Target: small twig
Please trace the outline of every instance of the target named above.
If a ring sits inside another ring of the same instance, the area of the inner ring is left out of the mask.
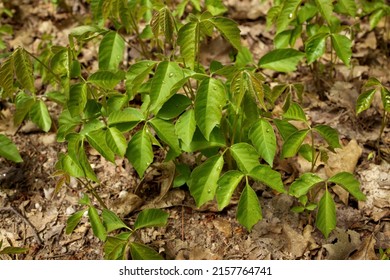
[[[0,212],[4,211],[5,212],[12,212],[21,218],[23,221],[24,222],[32,228],[32,230],[33,234],[39,245],[43,245],[43,241],[42,240],[39,236],[36,229],[32,223],[22,214],[15,208],[12,206],[8,207],[4,207],[0,208]]]

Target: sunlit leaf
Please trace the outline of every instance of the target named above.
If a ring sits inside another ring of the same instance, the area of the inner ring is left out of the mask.
[[[318,210],[316,220],[316,225],[318,229],[322,232],[326,239],[329,235],[332,230],[335,229],[336,225],[336,207],[333,199],[331,195],[328,190],[326,190],[320,201],[318,206]]]
[[[381,97],[383,106],[385,111],[386,111],[390,113],[390,90],[388,88],[384,87],[382,87],[381,90]]]
[[[158,227],[165,226],[167,222],[169,215],[168,213],[160,209],[146,209],[142,211],[141,211],[137,217],[137,218],[134,224],[134,230],[140,229],[146,227]]]
[[[222,175],[218,181],[218,187],[216,191],[216,198],[218,205],[218,209],[221,210],[228,206],[234,191],[244,176],[245,175],[241,172],[236,170],[230,170]]]
[[[332,149],[338,148],[342,148],[341,147],[339,140],[339,135],[337,130],[330,127],[331,126],[323,125],[316,125],[313,129],[319,133],[324,140],[325,138],[325,140]]]
[[[277,33],[278,33],[285,30],[288,26],[291,21],[296,18],[296,12],[298,8],[302,1],[303,0],[292,0],[290,1],[283,1],[282,7],[280,13],[277,18],[276,24],[277,28]]]
[[[243,225],[249,232],[255,224],[262,219],[262,212],[260,204],[257,196],[255,191],[247,184],[241,194],[238,205],[237,210],[237,219],[241,225]]]
[[[305,173],[302,175],[292,183],[289,189],[289,194],[294,196],[298,198],[302,196],[307,194],[309,190],[315,186],[324,181],[319,176],[313,173]]]
[[[14,115],[14,124],[18,126],[19,125],[23,122],[27,115],[30,111],[35,102],[34,98],[27,94],[23,92],[20,92],[16,97],[15,103],[15,107],[16,111]]]
[[[125,76],[123,71],[98,70],[98,71],[94,73],[89,76],[88,81],[89,82],[102,88],[105,89],[109,90],[114,88],[120,81],[124,79],[124,75]]]
[[[255,148],[251,145],[247,143],[237,143],[230,147],[230,152],[232,156],[236,162],[239,168],[243,173],[247,174],[255,167],[259,165],[259,156]]]
[[[266,165],[258,165],[250,171],[249,176],[255,180],[261,182],[276,191],[280,193],[284,193],[286,192],[282,181],[281,174],[277,171],[273,170],[270,166]]]
[[[88,215],[91,225],[94,235],[100,239],[100,240],[105,241],[107,236],[107,233],[100,218],[96,208],[95,207],[91,205],[88,210]]]
[[[102,214],[103,223],[108,233],[117,229],[123,228],[130,229],[115,213],[107,209],[103,209]]]
[[[311,37],[306,41],[305,46],[305,51],[307,59],[307,63],[309,64],[315,61],[322,56],[325,52],[325,46],[326,40],[329,35],[330,34],[324,33],[320,33]]]
[[[125,43],[121,35],[113,31],[109,31],[103,38],[99,46],[99,70],[117,70],[123,58]]]
[[[23,159],[22,159],[16,146],[11,140],[4,135],[2,134],[0,134],[0,157],[4,157],[6,159],[16,162],[23,162]]]
[[[33,66],[30,58],[29,55],[23,48],[20,47],[16,49],[16,50],[13,54],[14,65],[16,76],[18,80],[23,87],[25,89],[26,89],[32,93],[36,92],[35,91],[34,80],[33,70]]]
[[[217,183],[224,163],[223,157],[221,155],[217,155],[210,158],[200,165],[195,168],[192,172],[189,180],[187,183],[189,187],[191,195],[194,197],[197,207],[201,206],[205,203],[213,199],[218,185]]]
[[[130,248],[130,252],[133,260],[164,260],[162,259],[164,258],[151,248],[145,245],[140,243],[132,242],[129,247]]]
[[[180,149],[178,136],[177,136],[175,131],[175,127],[171,122],[157,118],[154,118],[148,122],[150,122],[156,132],[158,137],[170,147],[170,152],[171,154],[169,158],[167,154],[167,156],[166,160],[169,160],[177,156],[181,153],[181,149]]]
[[[107,144],[108,147],[116,154],[122,157],[123,157],[125,153],[127,148],[127,144],[126,139],[122,133],[117,128],[113,127],[110,127],[106,129],[105,136],[105,140]]]
[[[47,132],[50,130],[52,122],[50,115],[45,103],[41,100],[37,100],[31,108],[30,112],[29,112],[31,120],[34,123],[40,128],[44,131]]]
[[[259,65],[260,67],[269,69],[280,72],[291,72],[296,70],[296,67],[299,62],[305,55],[305,54],[294,49],[287,48],[285,49],[276,49],[265,54],[259,61]]]
[[[336,54],[343,62],[346,66],[350,66],[350,61],[352,54],[352,42],[349,38],[344,35],[338,34],[331,34],[332,47],[335,49]]]
[[[132,164],[141,178],[143,177],[145,171],[152,162],[154,157],[151,140],[145,128],[135,134],[131,139],[129,143],[128,142],[128,147],[126,153],[127,158]]]
[[[287,119],[288,120],[297,120],[305,122],[307,121],[306,115],[301,106],[294,102],[292,102],[287,111],[283,114],[283,118]]]
[[[0,99],[1,97],[3,98],[12,97],[13,92],[14,74],[14,60],[12,55],[7,58],[7,59],[3,61],[0,67],[0,89],[2,88],[4,93],[0,94]]]
[[[316,5],[319,11],[330,26],[332,22],[332,17],[333,5],[332,0],[315,0]]]
[[[79,223],[84,214],[85,210],[80,210],[71,215],[67,220],[65,232],[67,234],[71,234],[76,227]]]
[[[199,51],[200,31],[200,26],[199,22],[189,22],[184,25],[179,29],[178,34],[177,43],[180,48],[180,52],[184,60],[185,65],[190,69],[194,69],[197,59]]]
[[[86,105],[87,101],[87,85],[84,83],[77,83],[79,84],[75,84],[70,87],[69,95],[69,99],[67,103],[67,107],[72,117],[74,117],[82,114]]]
[[[251,128],[249,132],[249,138],[259,154],[272,168],[274,158],[276,153],[276,146],[277,148],[276,137],[272,125],[268,121],[264,119],[260,119],[254,123]]]
[[[327,180],[330,182],[332,182],[342,187],[358,200],[363,201],[367,198],[366,197],[360,190],[360,184],[358,180],[353,176],[353,174],[346,172],[339,172]]]
[[[356,113],[357,115],[366,110],[371,106],[374,96],[376,89],[371,89],[369,90],[368,90],[359,95],[359,96],[356,102]]]
[[[193,109],[191,109],[187,111],[182,115],[180,117],[176,122],[175,126],[175,130],[178,137],[186,146],[189,146],[191,142],[196,129],[196,126],[195,113]]]
[[[241,48],[240,35],[240,29],[238,28],[238,24],[234,21],[228,18],[222,17],[213,17],[209,19],[208,19],[216,28],[222,35],[234,48],[238,50]]]
[[[114,153],[109,147],[107,144],[106,139],[106,133],[103,129],[99,129],[86,133],[86,136],[88,140],[88,143],[94,148],[106,159],[114,163],[115,159],[115,157]]]
[[[289,136],[284,143],[282,149],[282,153],[281,157],[284,158],[292,157],[296,155],[298,151],[304,140],[309,132],[308,128],[303,130],[301,130],[297,131]]]

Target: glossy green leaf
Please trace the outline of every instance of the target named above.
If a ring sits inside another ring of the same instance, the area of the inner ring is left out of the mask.
[[[273,121],[277,128],[283,140],[286,141],[290,135],[291,135],[297,131],[299,130],[295,127],[295,126],[291,124],[286,120],[273,119]]]
[[[224,5],[223,1],[221,0],[205,0],[205,3],[207,11],[209,11],[213,16],[225,14],[223,13],[227,12],[227,8]],[[191,2],[193,2],[192,0]]]
[[[222,155],[217,155],[208,159],[203,163],[195,168],[192,172],[189,180],[187,183],[189,187],[192,196],[195,200],[197,207],[201,206],[205,203],[213,199],[218,185],[217,183],[221,172],[223,167],[224,161]]]
[[[24,89],[26,89],[32,93],[36,92],[35,91],[34,80],[33,70],[33,66],[30,58],[29,55],[23,48],[20,47],[16,49],[17,50],[13,53],[14,67],[16,75],[16,76],[18,80]]]
[[[125,252],[126,247],[128,242],[128,239],[131,233],[129,232],[124,232],[114,237],[110,236],[108,236],[105,243],[104,244],[104,258],[108,260],[116,260],[127,259]]]
[[[247,184],[241,194],[238,205],[237,210],[237,219],[241,225],[243,225],[249,232],[255,224],[262,219],[262,212],[260,204],[257,196],[254,190]]]
[[[276,152],[277,143],[276,142],[276,137],[272,126],[266,119],[260,119],[254,123],[251,128],[249,132],[249,138],[259,154],[272,168],[273,162]]]
[[[30,113],[30,117],[33,123],[34,123],[40,128],[44,131],[47,132],[50,130],[52,122],[50,115],[45,103],[41,100],[37,100],[31,108]]]
[[[336,12],[338,12],[350,15],[350,16],[355,17],[357,13],[357,8],[356,1],[354,0],[340,0],[336,2],[335,8]]]
[[[86,136],[89,144],[94,148],[106,159],[114,163],[115,161],[115,155],[113,151],[111,150],[107,144],[106,139],[106,133],[103,129],[99,129],[86,133]]]
[[[221,81],[213,78],[208,78],[203,80],[202,80],[198,88],[195,100],[195,116],[196,122],[200,130],[206,139],[209,140],[210,132],[217,126],[219,126],[222,116],[222,109],[226,102],[226,98],[225,87]]]
[[[175,125],[175,130],[178,137],[186,146],[189,146],[195,133],[196,127],[195,113],[193,109],[190,109],[180,116]]]
[[[234,48],[238,50],[241,48],[240,35],[240,29],[238,28],[238,24],[234,21],[228,18],[222,17],[213,17],[209,19],[208,19],[222,35]]]
[[[259,156],[255,148],[251,145],[247,143],[237,143],[230,147],[230,152],[232,156],[236,162],[239,168],[244,174],[248,174],[253,168],[259,165]]]
[[[326,40],[329,35],[330,34],[324,33],[320,33],[311,37],[306,41],[305,46],[305,51],[307,59],[307,63],[309,64],[315,61],[322,56],[325,52]]]
[[[300,121],[307,122],[306,114],[305,113],[300,105],[294,102],[292,102],[287,111],[283,114],[283,118],[289,120],[296,120]]]
[[[352,42],[349,38],[344,35],[336,34],[331,34],[332,47],[333,47],[335,51],[337,56],[341,59],[346,66],[350,66],[350,61],[352,54]]]
[[[121,71],[99,70],[98,71],[89,76],[88,81],[89,82],[101,88],[109,90],[114,88],[120,81],[124,79],[124,72]]]
[[[142,60],[130,66],[126,74],[126,90],[129,95],[133,97],[138,91],[138,90],[145,80],[148,78],[151,71],[157,63],[157,62],[146,60]]]
[[[79,223],[84,214],[85,210],[80,210],[71,215],[67,220],[65,232],[67,234],[71,234],[76,227]]]
[[[284,158],[292,157],[296,155],[298,153],[299,149],[303,142],[309,132],[308,128],[303,130],[300,130],[290,135],[283,144],[281,157]]]
[[[200,26],[199,22],[189,22],[184,25],[179,29],[178,34],[177,43],[180,48],[180,53],[184,60],[185,66],[191,69],[195,69],[195,66],[199,52],[200,30]]]
[[[160,119],[170,120],[180,115],[188,106],[192,104],[192,101],[186,96],[182,94],[174,94],[162,107],[159,111],[157,115]]]
[[[88,215],[90,222],[94,235],[100,239],[100,240],[105,241],[107,236],[107,233],[100,218],[96,208],[95,207],[91,205],[88,210]]]
[[[337,130],[332,128],[332,127],[325,125],[316,125],[313,129],[319,133],[324,140],[325,138],[325,140],[332,149],[338,148],[342,148],[341,147],[339,140],[339,135]]]
[[[282,7],[280,13],[277,18],[276,25],[277,29],[277,33],[279,33],[283,31],[287,28],[289,24],[296,16],[296,12],[298,8],[302,1],[303,0],[292,0],[290,1],[283,1]]]
[[[15,144],[8,138],[5,135],[1,134],[0,135],[0,157],[2,157],[8,160],[10,160],[18,163],[23,161]]]
[[[0,91],[1,93],[1,88],[3,89],[3,93],[0,94],[0,98],[7,98],[12,97],[12,96],[14,92],[14,85],[13,87],[14,81],[14,60],[12,55],[5,60],[4,60],[0,66]]]
[[[113,31],[109,31],[103,38],[99,46],[99,70],[117,70],[123,58],[125,43],[121,35]]]
[[[131,130],[132,129],[140,122],[145,119],[143,115],[139,110],[134,108],[128,107],[121,111],[113,111],[109,116],[108,120],[108,124],[110,127],[114,127],[118,128],[122,132]]]
[[[216,198],[218,205],[218,207],[219,211],[220,211],[230,204],[229,203],[234,191],[244,176],[245,175],[241,172],[236,170],[229,170],[229,171],[223,174],[218,181],[218,186],[216,192]]]
[[[77,83],[79,84],[75,84],[70,87],[69,95],[69,99],[67,103],[67,107],[72,117],[78,116],[78,115],[82,114],[86,105],[87,101],[87,85],[83,83]]]
[[[382,87],[381,90],[381,97],[383,106],[385,111],[386,111],[390,113],[390,90],[388,88],[384,87]]]
[[[359,96],[356,102],[356,113],[357,115],[366,110],[371,106],[374,96],[376,89],[371,89],[369,90],[368,90],[359,95]]]
[[[314,0],[317,7],[323,18],[327,21],[328,25],[331,25],[332,21],[332,17],[333,7],[332,0]]]
[[[154,118],[148,122],[153,126],[153,128],[156,132],[158,137],[170,147],[171,156],[174,157],[178,156],[181,152],[178,136],[176,134],[175,127],[171,122],[167,121],[158,118]],[[168,158],[165,160],[169,160],[173,158]]]
[[[151,248],[145,245],[140,243],[132,242],[129,247],[132,258],[132,260],[164,260],[162,259],[164,258]]]
[[[15,107],[16,111],[14,115],[14,124],[17,126],[21,124],[24,120],[34,104],[35,104],[35,99],[23,92],[20,92],[16,97],[15,103]]]
[[[270,166],[266,165],[258,165],[250,171],[249,176],[255,180],[261,182],[266,185],[278,192],[280,193],[284,193],[286,192],[282,181],[281,174],[278,172],[272,169]]]
[[[323,182],[323,179],[322,179],[317,175],[313,173],[305,173],[302,175],[292,183],[289,189],[289,194],[298,198],[307,194],[309,190],[319,183]]]
[[[346,172],[340,172],[328,179],[328,181],[336,184],[340,186],[347,191],[358,200],[363,202],[366,198],[366,197],[360,190],[360,184],[358,180],[353,176],[353,174]]]
[[[259,65],[260,67],[269,69],[280,72],[291,72],[296,70],[296,67],[299,62],[305,55],[305,54],[294,49],[287,48],[285,49],[276,49],[265,54],[259,61]]]
[[[115,213],[107,209],[103,209],[102,213],[103,225],[105,226],[107,233],[111,232],[117,229],[124,228],[131,230],[130,229]]]
[[[152,162],[154,157],[151,140],[146,129],[142,129],[144,130],[138,132],[133,136],[128,144],[128,147],[126,152],[126,156],[128,160],[129,160],[136,170],[138,174],[142,179],[145,171]]]
[[[159,209],[145,209],[140,212],[134,224],[134,230],[136,230],[147,227],[161,227],[166,225],[169,215],[168,213]]]
[[[320,201],[318,206],[318,210],[316,220],[316,224],[317,228],[321,231],[323,235],[327,238],[332,230],[335,229],[336,225],[336,207],[333,199],[331,195],[328,190],[326,190]]]
[[[299,149],[298,153],[305,159],[309,162],[313,162],[313,147],[309,144],[303,144]],[[314,150],[314,152],[314,157],[316,154]]]
[[[150,95],[150,110],[155,114],[157,114],[163,105],[176,93],[172,91],[173,86],[182,79],[184,78],[184,74],[182,70],[176,62],[162,61],[157,67],[156,72],[151,82]]]
[[[116,154],[122,157],[125,155],[127,147],[127,143],[126,139],[122,133],[117,128],[113,127],[108,127],[105,133],[105,141],[110,149],[112,151]]]

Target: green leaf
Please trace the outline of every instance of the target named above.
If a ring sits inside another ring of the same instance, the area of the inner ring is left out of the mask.
[[[138,216],[134,224],[134,230],[136,230],[147,227],[161,227],[166,225],[169,214],[166,212],[159,209],[146,209],[142,211],[141,211]]]
[[[187,183],[189,187],[191,194],[195,200],[197,207],[201,206],[205,203],[213,199],[218,185],[217,183],[224,163],[223,157],[221,155],[217,155],[210,158],[200,165],[195,168],[192,172],[189,180]]]
[[[90,145],[94,148],[106,159],[114,163],[115,161],[115,157],[114,153],[108,146],[106,142],[106,133],[103,129],[99,129],[97,130],[91,131],[85,134]]]
[[[91,205],[88,210],[88,214],[91,225],[94,235],[100,239],[100,240],[105,241],[107,236],[107,233],[99,216],[97,211],[95,207]]]
[[[299,149],[307,135],[309,131],[308,129],[303,129],[305,130],[300,130],[290,135],[283,144],[281,157],[284,158],[292,157],[296,155]]]
[[[303,144],[299,149],[298,153],[305,159],[309,162],[312,162],[313,160],[313,147],[309,144]],[[315,156],[315,151],[314,154]]]
[[[315,61],[322,56],[325,52],[326,39],[330,35],[326,33],[320,33],[311,37],[306,41],[305,46],[305,51],[307,59],[307,63],[310,64]]]
[[[328,25],[331,25],[332,21],[332,15],[333,7],[332,0],[315,0],[316,5],[323,18],[327,21]]]
[[[350,66],[350,61],[352,54],[352,42],[349,38],[344,35],[336,34],[331,34],[332,47],[336,50],[336,54],[343,62],[346,66]]]
[[[129,247],[130,248],[130,252],[133,260],[163,260],[163,257],[160,255],[155,251],[149,247],[143,244],[132,242]]]
[[[153,126],[153,128],[156,132],[158,137],[164,142],[169,145],[171,154],[171,157],[175,157],[179,155],[181,151],[178,138],[175,131],[175,127],[171,122],[167,121],[158,118],[154,118],[148,122]],[[173,159],[167,156],[167,162],[171,159]]]
[[[230,170],[222,175],[218,181],[218,186],[216,192],[216,198],[218,205],[218,210],[220,211],[224,209],[225,207],[229,205],[229,203],[234,191],[244,176],[245,175],[241,172],[236,170]]]
[[[110,260],[117,260],[124,259],[128,258],[125,255],[125,251],[130,233],[131,232],[126,232],[118,235],[114,237],[110,236],[108,236],[105,243],[104,244],[104,258]]]
[[[239,168],[244,174],[248,174],[253,168],[259,165],[259,156],[255,148],[254,147],[247,143],[237,143],[230,147],[230,151],[232,156],[235,160]]]
[[[244,67],[248,65],[253,64],[253,55],[249,48],[242,46],[240,50],[238,51],[235,62],[235,66],[239,68]],[[211,68],[210,70],[211,72],[215,72],[216,71],[211,71]],[[223,67],[221,64],[221,68]]]
[[[76,227],[79,223],[84,214],[85,210],[80,210],[71,215],[67,220],[67,222],[65,232],[67,234],[71,234]]]
[[[235,49],[240,50],[241,46],[240,38],[241,38],[240,34],[240,30],[236,22],[228,18],[222,17],[213,17],[209,19],[208,19],[222,35]]]
[[[166,102],[176,93],[172,91],[173,86],[182,79],[184,78],[183,71],[176,62],[162,61],[157,67],[156,72],[151,82],[150,97],[150,110],[155,114],[157,114],[165,102]]]
[[[188,106],[192,104],[192,101],[186,96],[182,94],[174,94],[162,107],[159,111],[157,115],[160,119],[170,120],[171,119],[175,118],[181,114]]]
[[[138,91],[138,90],[147,77],[148,78],[151,71],[157,63],[157,62],[147,60],[143,60],[131,65],[126,74],[126,90],[129,96],[135,96]]]
[[[340,172],[328,179],[328,181],[336,184],[342,187],[358,200],[363,202],[366,198],[366,197],[360,190],[360,184],[358,180],[354,178],[353,174],[346,172]]]
[[[355,17],[357,12],[357,6],[355,0],[340,0],[336,2],[335,8],[336,12],[338,12],[350,15],[350,16]]]
[[[341,147],[339,140],[339,136],[338,131],[334,129],[329,126],[325,125],[316,125],[313,129],[319,133],[324,140],[325,138],[325,140],[332,149],[338,148],[342,148]]]
[[[0,156],[5,158],[5,159],[13,161],[18,163],[23,161],[15,144],[8,138],[5,135],[1,134],[0,135]]]
[[[323,182],[323,179],[322,179],[317,175],[313,173],[305,173],[302,175],[292,183],[289,189],[289,194],[294,196],[298,198],[302,196],[307,194],[309,190],[319,183]]]
[[[184,60],[184,64],[191,69],[195,69],[195,64],[196,64],[199,51],[200,33],[200,26],[199,22],[189,22],[184,25],[179,29],[178,34],[177,43],[180,48],[180,53]]]
[[[124,72],[121,71],[99,70],[98,71],[89,76],[88,81],[89,82],[95,85],[104,89],[109,90],[114,89],[114,88],[120,81],[124,79]]]
[[[148,132],[147,132],[145,128],[143,130],[138,132],[133,136],[128,144],[126,155],[127,159],[129,160],[136,170],[138,174],[142,179],[145,171],[152,162],[154,157],[151,140]]]
[[[300,121],[307,122],[307,120],[306,115],[301,106],[294,102],[292,102],[287,111],[283,114],[283,118],[289,120],[296,120]]]
[[[175,131],[178,137],[186,146],[190,145],[194,135],[196,128],[196,126],[195,113],[193,109],[190,109],[180,116],[175,125]]]
[[[384,9],[379,9],[381,8],[377,9],[369,16],[370,30],[373,30],[378,24],[383,17],[386,16],[386,13]]]
[[[132,129],[140,122],[145,119],[143,115],[139,110],[134,108],[128,107],[121,111],[113,111],[109,116],[108,121],[108,125],[111,127],[115,127],[122,132],[131,130]]]
[[[14,60],[12,55],[7,58],[7,59],[3,61],[0,67],[0,88],[4,89],[2,94],[0,94],[0,98],[3,98],[12,97],[12,96],[14,92],[14,85],[13,87],[14,79]]]
[[[226,11],[227,13],[227,9],[224,5],[222,0],[205,0],[206,9],[214,16],[224,14]],[[191,2],[193,2],[192,0]]]
[[[331,195],[327,189],[319,202],[316,223],[317,228],[321,231],[325,238],[328,238],[329,234],[336,226],[336,207],[333,199]]]
[[[276,49],[265,54],[259,61],[259,66],[263,68],[269,69],[280,72],[291,72],[296,70],[296,67],[299,62],[305,55],[305,54],[294,49],[287,48],[285,49]]]
[[[16,111],[14,115],[14,124],[17,126],[21,124],[24,120],[26,116],[30,111],[35,102],[34,98],[30,96],[23,92],[20,92],[16,97],[15,103],[15,107]]]
[[[274,170],[269,166],[265,165],[258,165],[250,171],[249,176],[255,180],[261,182],[270,187],[276,191],[280,193],[284,193],[286,192],[284,188],[284,187],[280,173]]]
[[[31,108],[31,109],[29,114],[32,121],[34,123],[40,128],[44,131],[47,132],[50,130],[52,122],[51,119],[49,112],[45,104],[42,100],[37,100]]]
[[[238,205],[237,210],[237,219],[241,225],[243,225],[249,232],[255,224],[262,219],[262,212],[260,204],[256,194],[254,190],[247,184],[241,194]]]
[[[58,51],[54,54],[50,61],[50,66],[52,71],[56,74],[60,76],[65,76],[69,77],[69,53],[67,48],[63,47]]]
[[[187,147],[183,145],[182,144],[182,148],[185,152],[189,152],[202,151],[209,149],[216,148],[226,147],[226,143],[222,133],[220,129],[219,128],[215,128],[211,133],[209,139],[210,140],[206,140],[202,133],[201,133],[199,129],[196,129],[191,142],[189,146]]]
[[[359,96],[356,102],[356,113],[357,115],[366,110],[371,106],[374,96],[376,89],[371,89],[369,90],[368,90],[359,95]]]
[[[27,248],[17,247],[9,246],[7,247],[6,247],[1,250],[0,249],[0,254],[8,254],[6,255],[13,254],[21,254],[26,253],[30,250]]]
[[[249,131],[249,138],[259,154],[272,168],[273,162],[276,152],[277,143],[276,142],[276,137],[272,126],[266,119],[260,119],[254,123]]]
[[[99,46],[99,70],[117,70],[123,58],[125,43],[122,37],[118,33],[113,31],[109,31],[103,38]]]
[[[219,126],[222,116],[222,109],[226,102],[226,98],[225,87],[221,81],[213,78],[209,78],[202,80],[198,88],[195,100],[195,116],[196,122],[199,128],[206,139],[209,140],[210,134],[213,129],[217,126]]]
[[[23,87],[25,89],[26,89],[32,93],[36,92],[35,91],[34,80],[33,70],[33,66],[31,61],[29,55],[23,48],[20,47],[16,49],[17,50],[13,53],[14,61],[14,65],[16,76],[18,80]]]
[[[386,111],[390,113],[390,92],[388,88],[384,87],[382,87],[381,90],[381,97],[384,109]]]
[[[103,209],[102,214],[103,223],[107,231],[107,233],[111,232],[117,229],[124,228],[131,230],[130,229],[115,213],[107,209]]]
[[[78,116],[82,114],[86,105],[87,101],[87,85],[84,83],[79,83],[77,84],[71,85],[69,93],[69,99],[67,103],[67,107],[72,117]]]
[[[152,19],[150,23],[153,33],[156,39],[157,39],[161,36],[159,35],[164,35],[166,40],[166,43],[171,43],[173,34],[175,30],[175,20],[168,7],[163,7],[153,15]]]
[[[273,121],[277,128],[283,140],[286,141],[290,135],[291,135],[297,131],[299,130],[294,126],[287,121],[285,120],[273,119]]]
[[[105,133],[105,140],[107,144],[111,151],[120,156],[123,157],[126,152],[127,147],[127,143],[126,139],[122,133],[117,128],[113,127],[108,127]]]
[[[292,0],[290,1],[283,1],[282,7],[280,12],[277,18],[276,24],[277,28],[277,33],[279,33],[283,31],[287,28],[289,24],[296,16],[296,12],[298,8],[302,1],[303,0]]]

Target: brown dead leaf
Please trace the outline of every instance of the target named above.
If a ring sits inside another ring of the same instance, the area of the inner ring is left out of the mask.
[[[356,252],[349,258],[352,260],[377,260],[378,258],[376,254],[375,253],[375,245],[376,241],[374,237],[372,235],[368,237],[362,242],[362,243],[357,252]]]
[[[343,260],[347,259],[350,254],[358,248],[361,243],[360,239],[360,235],[356,231],[350,230],[345,231],[339,228],[335,228],[334,235],[332,243],[323,245],[323,247],[327,250],[328,254],[327,259],[332,260]]]
[[[122,217],[126,216],[131,213],[142,205],[143,201],[140,197],[132,193],[130,193],[126,191],[122,191],[119,195],[119,197],[111,202],[111,205],[108,207],[115,209],[115,211],[118,215]]]
[[[232,236],[232,227],[230,222],[225,219],[217,218],[212,221],[215,228],[220,232],[227,238],[233,237]]]
[[[284,249],[288,251],[288,252],[292,254],[295,259],[302,257],[306,250],[308,250],[309,245],[314,244],[315,244],[310,232],[306,230],[303,235],[297,232],[291,227],[287,224],[286,224],[284,225],[283,226],[283,233],[285,234],[287,243],[287,248]]]
[[[340,172],[347,172],[354,173],[355,168],[362,153],[362,148],[357,144],[356,140],[352,139],[346,146],[340,149],[335,149],[336,153],[329,153],[329,158],[327,164],[325,167],[325,172],[328,177],[330,177]],[[333,189],[342,201],[346,206],[348,203],[349,193],[345,190],[339,186],[335,186]]]

